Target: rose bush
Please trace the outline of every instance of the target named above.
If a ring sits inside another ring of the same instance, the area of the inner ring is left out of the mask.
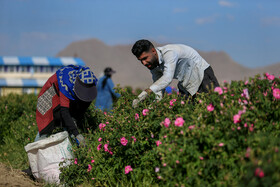
[[[86,184],[98,186],[149,186],[153,185],[166,186],[234,186],[238,185],[245,186],[267,186],[278,185],[280,178],[279,142],[280,114],[280,101],[279,96],[280,80],[276,77],[266,73],[263,77],[257,76],[246,81],[235,81],[227,83],[207,94],[198,94],[194,101],[186,100],[176,93],[165,95],[161,101],[156,101],[154,95],[139,104],[139,108],[132,108],[132,100],[138,96],[131,88],[117,88],[122,97],[114,103],[114,109],[112,113],[104,113],[96,109],[92,103],[84,118],[84,125],[86,130],[83,134],[86,138],[86,147],[78,147],[73,143],[73,149],[75,156],[70,165],[61,169],[61,181],[70,186],[75,186],[79,184]],[[16,107],[13,117],[8,111],[2,121],[9,122],[8,118],[13,119],[12,126],[6,128],[5,132],[20,132],[18,137],[10,135],[16,133],[4,133],[3,143],[0,147],[2,159],[3,151],[9,156],[8,147],[17,144],[23,147],[27,142],[20,142],[32,134],[34,138],[37,130],[33,127],[36,103],[35,99],[33,104],[26,100],[20,105],[18,100],[14,100],[15,103],[7,103],[5,97],[0,101],[1,112],[5,112],[5,105]],[[24,155],[26,154],[22,148],[18,152]],[[22,162],[27,162],[25,155]],[[27,109],[25,105],[33,105]],[[31,134],[25,134],[27,130]]]
[[[248,147],[252,152],[261,152],[259,161],[270,154],[272,148],[276,149],[280,146],[271,139],[279,137],[279,128],[280,106],[278,97],[275,93],[279,87],[279,78],[263,78],[257,76],[247,81],[235,81],[207,94],[199,94],[195,101],[195,105],[174,93],[166,96],[159,102],[155,102],[153,97],[140,104],[138,108],[133,109],[130,104],[136,96],[129,93],[125,90],[119,89],[122,95],[115,105],[114,112],[104,115],[101,123],[106,125],[105,129],[91,129],[87,135],[88,148],[76,149],[77,156],[82,156],[86,162],[78,166],[73,164],[63,169],[61,177],[67,184],[74,185],[86,181],[91,184],[96,185],[106,184],[111,185],[149,185],[192,186],[201,185],[206,186],[210,185],[267,184],[276,184],[275,182],[280,181],[279,175],[266,175],[266,173],[274,173],[261,164],[256,164],[248,154]],[[256,142],[261,137],[267,137],[270,146],[262,147]],[[87,166],[91,158],[96,159],[91,171],[87,173]],[[69,176],[78,171],[84,171],[82,175]],[[270,159],[270,163],[280,164],[277,159]],[[257,168],[261,168],[256,177],[254,173]],[[280,167],[274,167],[276,173]]]

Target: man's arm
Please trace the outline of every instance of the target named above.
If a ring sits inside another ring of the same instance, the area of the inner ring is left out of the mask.
[[[150,86],[149,89],[153,91],[155,93],[157,93],[166,88],[172,81],[175,73],[176,65],[178,60],[178,56],[176,52],[175,51],[171,51],[169,50],[163,54],[164,66],[163,75]]]

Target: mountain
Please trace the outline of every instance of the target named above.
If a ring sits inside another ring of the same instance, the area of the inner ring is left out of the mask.
[[[110,46],[97,39],[90,39],[88,40],[73,42],[57,54],[57,56],[72,56],[81,58],[86,64],[94,72],[97,77],[101,76],[106,67],[112,67],[116,72],[112,78],[116,86],[119,83],[122,87],[127,86],[131,86],[134,88],[147,88],[152,82],[150,71],[140,63],[131,52],[132,45],[120,45]],[[218,79],[222,83],[225,79],[226,81],[237,80],[244,80],[257,74],[262,74],[266,72],[279,76],[280,71],[280,63],[264,67],[251,69],[243,66],[234,61],[227,53],[221,51],[219,52],[211,51],[213,52],[204,52],[198,50],[199,54],[212,66]],[[160,45],[155,43],[155,46],[162,46]],[[174,81],[173,85],[176,85],[176,81]]]

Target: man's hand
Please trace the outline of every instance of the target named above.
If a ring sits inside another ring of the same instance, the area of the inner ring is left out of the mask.
[[[138,99],[134,99],[132,105],[133,108],[136,108],[138,106],[139,102],[143,101],[147,96],[148,98],[148,93],[146,91],[142,91],[141,94],[138,95]]]
[[[80,134],[79,133],[76,137],[76,141],[78,145],[79,146],[84,147],[85,145],[85,138]]]

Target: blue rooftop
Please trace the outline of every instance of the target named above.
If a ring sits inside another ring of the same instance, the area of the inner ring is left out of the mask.
[[[3,65],[12,65],[31,66],[66,66],[71,64],[85,66],[85,64],[80,58],[68,57],[30,57],[12,56],[0,56],[0,66]]]

